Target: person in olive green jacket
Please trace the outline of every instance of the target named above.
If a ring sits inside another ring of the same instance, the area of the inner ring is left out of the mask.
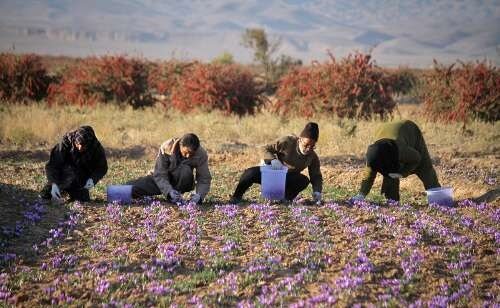
[[[375,142],[368,147],[366,155],[367,164],[364,175],[358,195],[352,198],[354,200],[360,200],[364,199],[371,189],[377,173],[381,173],[383,177],[381,192],[388,199],[399,201],[400,197],[399,191],[400,179],[413,174],[417,175],[423,183],[426,190],[432,188],[440,187],[435,170],[432,165],[431,159],[421,132],[417,125],[413,122],[408,120],[402,120],[389,123],[382,124],[376,132],[375,137]]]
[[[310,122],[304,128],[299,137],[292,135],[286,136],[279,139],[273,144],[268,145],[264,147],[264,163],[270,165],[274,169],[280,169],[285,165],[288,169],[285,187],[285,197],[288,201],[292,200],[311,183],[313,190],[313,200],[318,203],[321,202],[321,196],[323,179],[320,168],[320,161],[314,149],[319,137],[319,129],[316,123]],[[245,170],[242,175],[231,199],[232,203],[240,203],[243,195],[254,183],[261,184],[261,174],[259,165]],[[300,173],[306,168],[308,168],[310,178]]]

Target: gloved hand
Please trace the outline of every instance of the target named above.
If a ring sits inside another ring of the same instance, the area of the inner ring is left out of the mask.
[[[394,179],[398,179],[402,178],[402,175],[398,173],[389,173],[388,176]]]
[[[57,184],[53,183],[52,186],[51,191],[52,199],[59,200],[61,197],[61,193],[59,188]]]
[[[200,202],[201,196],[197,193],[192,193],[190,197],[189,202],[192,203],[198,204],[199,200]]]
[[[357,201],[361,201],[365,199],[365,196],[363,194],[359,193],[358,194],[350,199],[351,202]]]
[[[175,203],[183,201],[182,200],[182,195],[176,190],[172,189],[169,193],[171,200],[171,201]]]
[[[274,170],[279,170],[283,168],[283,164],[277,159],[273,159],[272,161],[271,159],[271,168]]]
[[[314,201],[318,204],[320,204],[322,199],[322,195],[321,192],[313,192],[312,196]]]
[[[94,188],[94,183],[92,179],[90,178],[89,178],[84,186],[84,188],[89,190],[93,188]]]

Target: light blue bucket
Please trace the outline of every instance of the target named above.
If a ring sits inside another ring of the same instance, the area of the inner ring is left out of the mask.
[[[433,188],[426,190],[427,195],[429,204],[437,204],[443,206],[452,206],[454,205],[453,198],[453,189],[450,187],[439,187],[437,188]]]
[[[107,200],[109,203],[114,202],[119,202],[125,204],[130,204],[131,202],[132,189],[132,185],[108,185],[107,188]]]
[[[288,168],[284,167],[278,170],[272,169],[270,165],[260,166],[261,176],[261,196],[266,199],[273,200],[285,200],[285,192],[286,176]]]

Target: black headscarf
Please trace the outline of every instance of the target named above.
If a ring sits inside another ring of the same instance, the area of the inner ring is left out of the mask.
[[[82,126],[77,129],[69,133],[68,134],[68,138],[71,144],[70,145],[71,149],[70,152],[74,160],[77,165],[82,164],[88,164],[88,162],[91,158],[93,154],[94,150],[97,144],[97,139],[94,132],[93,128],[90,126]],[[84,149],[83,152],[79,152],[75,147],[75,143],[78,143],[82,145]]]
[[[394,140],[390,139],[380,139],[368,147],[366,155],[367,164],[369,167],[387,177],[389,173],[398,173],[400,168],[399,163],[399,158],[398,149],[396,144]]]

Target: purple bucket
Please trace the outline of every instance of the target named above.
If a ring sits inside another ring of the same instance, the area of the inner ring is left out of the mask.
[[[126,204],[131,204],[132,185],[108,185],[107,188],[107,202],[111,203],[112,202],[118,202]]]
[[[286,176],[288,168],[284,167],[278,170],[272,169],[270,165],[265,165],[260,167],[261,175],[261,196],[266,199],[273,200],[281,200],[285,199],[285,190]]]

